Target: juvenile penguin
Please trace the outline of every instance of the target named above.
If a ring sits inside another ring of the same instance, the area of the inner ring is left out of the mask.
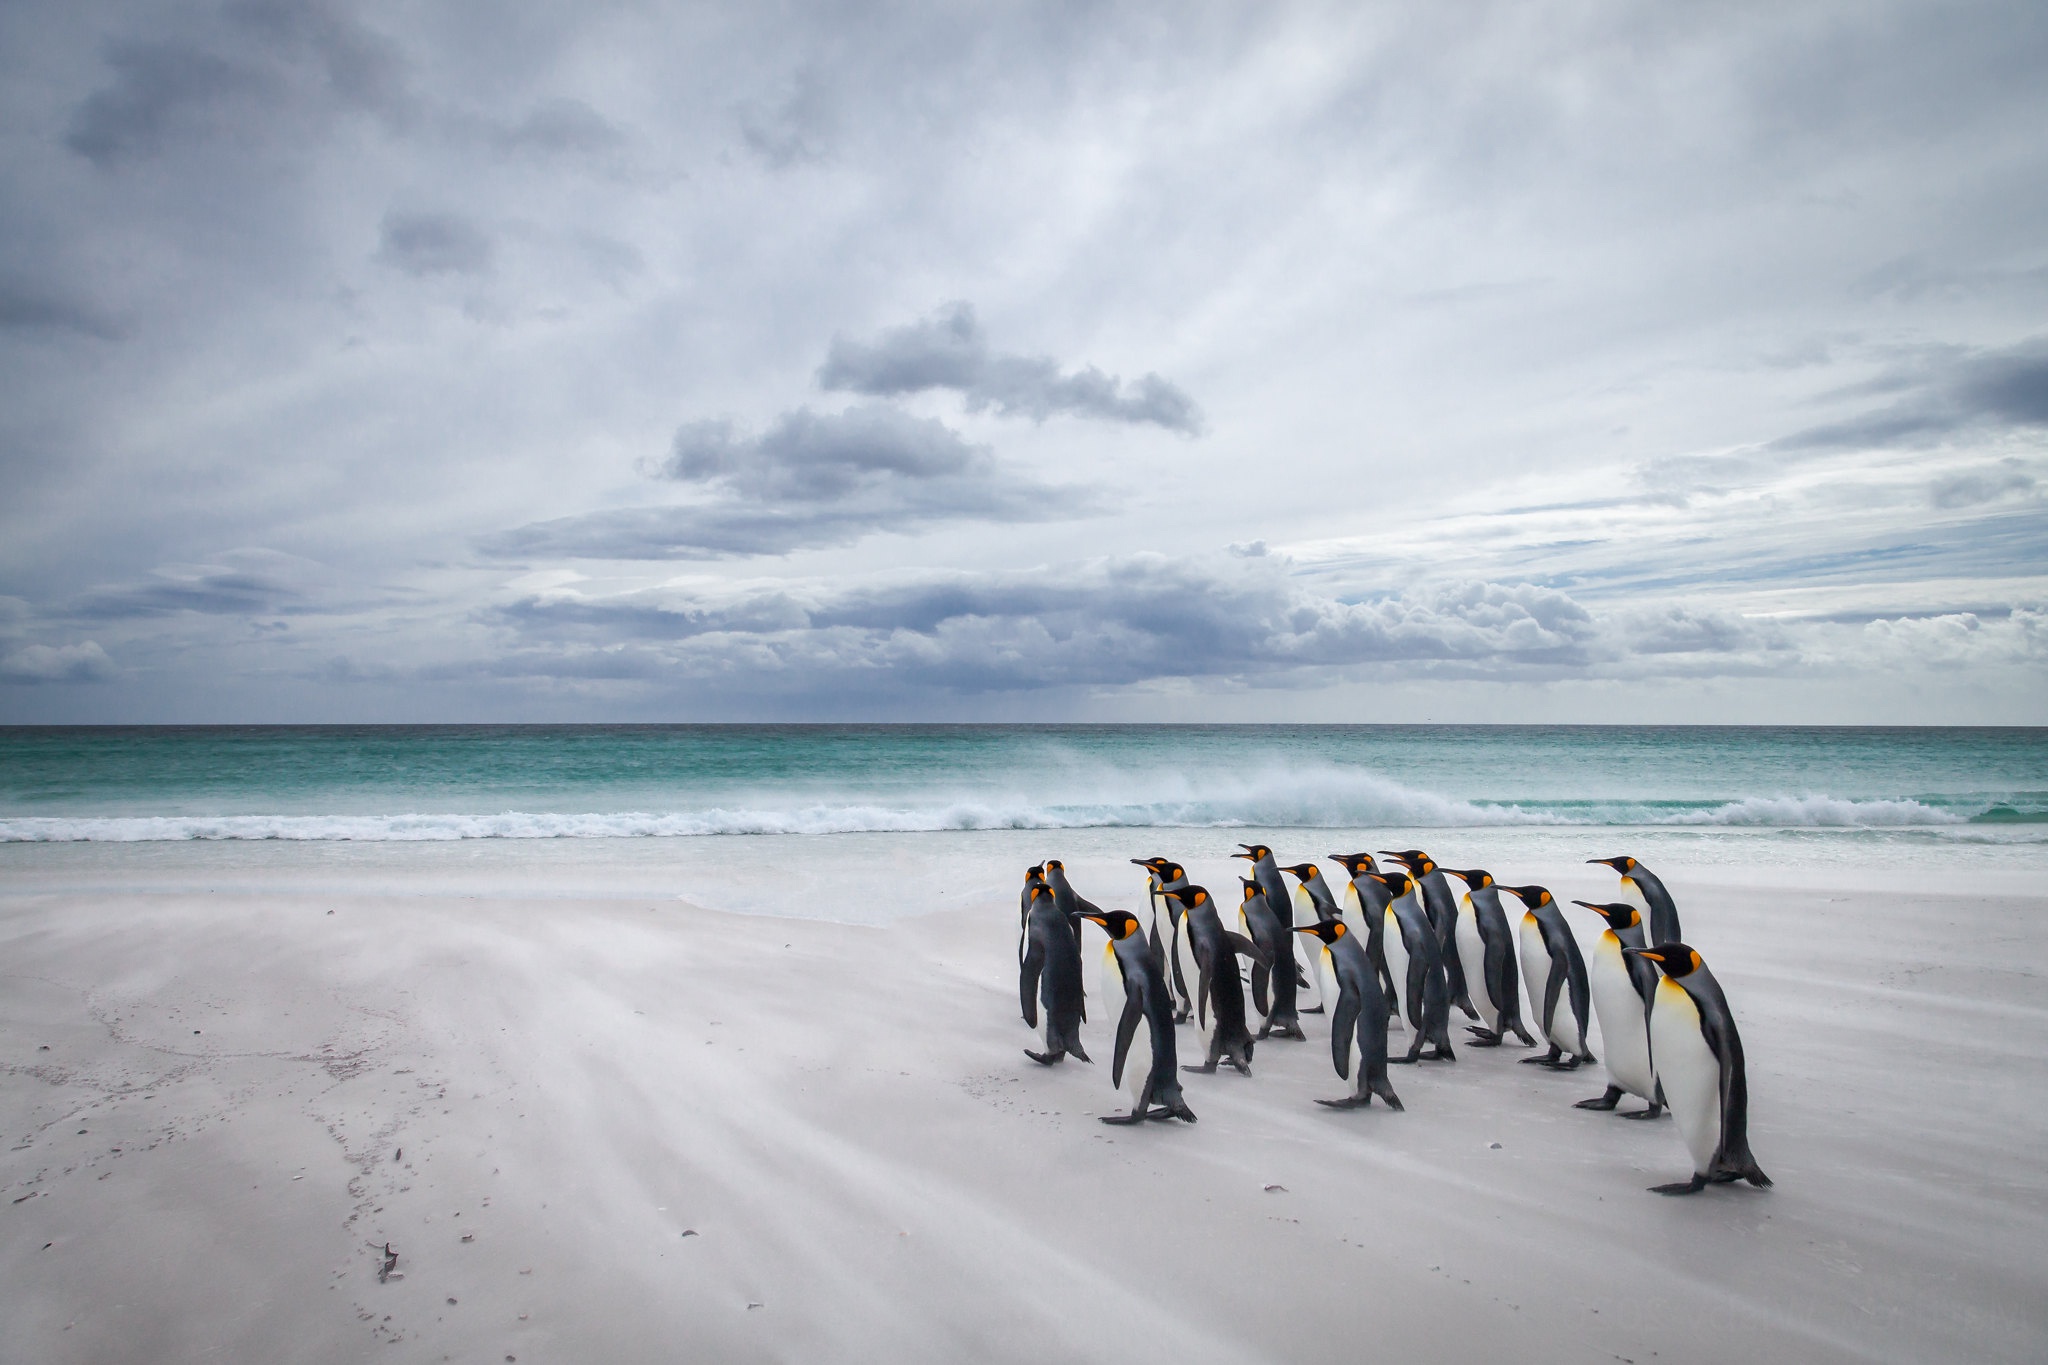
[[[1331,1001],[1333,1065],[1340,1078],[1350,1079],[1353,1050],[1358,1057],[1358,1076],[1354,1094],[1338,1100],[1319,1099],[1317,1103],[1334,1108],[1364,1107],[1377,1095],[1396,1112],[1404,1109],[1388,1078],[1386,1011],[1377,975],[1357,937],[1341,919],[1332,918],[1297,927],[1296,933],[1320,941],[1319,972],[1325,987],[1325,998]]]
[[[1692,1180],[1653,1187],[1654,1192],[1674,1195],[1695,1193],[1708,1184],[1747,1180],[1752,1186],[1767,1187],[1773,1183],[1759,1168],[1748,1146],[1746,1065],[1741,1041],[1722,990],[1697,952],[1681,942],[1632,949],[1625,952],[1657,963],[1664,975],[1657,985],[1650,1016],[1650,1039],[1659,1082],[1694,1161]]]
[[[1068,917],[1059,910],[1052,890],[1041,883],[1032,889],[1024,955],[1020,965],[1020,1002],[1025,1023],[1035,1029],[1040,1025],[1039,1004],[1044,1006],[1044,1052],[1026,1050],[1026,1055],[1044,1065],[1057,1064],[1070,1052],[1084,1062],[1091,1061],[1080,1039],[1080,1025],[1083,1019],[1082,969],[1079,945]]]
[[[1181,865],[1163,857],[1130,860],[1148,871],[1148,898],[1152,908],[1152,933],[1154,941],[1166,945],[1167,981],[1176,999],[1176,1023],[1186,1022],[1195,1007],[1196,960],[1184,924],[1185,908],[1180,902],[1169,899],[1167,893],[1188,885],[1185,871]]]
[[[1402,1065],[1420,1060],[1425,1044],[1433,1045],[1429,1060],[1456,1061],[1449,1035],[1449,998],[1440,948],[1426,914],[1415,895],[1415,881],[1403,872],[1371,874],[1387,890],[1389,926],[1385,938],[1389,966],[1401,983],[1401,1004],[1409,1024],[1416,1032],[1406,1057],[1391,1060]]]
[[[1470,1018],[1480,1017],[1471,1001],[1463,967],[1455,947],[1457,905],[1442,869],[1422,850],[1384,851],[1405,866],[1418,885],[1418,892],[1437,936],[1452,1003]]]
[[[1551,1048],[1545,1056],[1521,1060],[1565,1071],[1595,1060],[1587,1045],[1589,990],[1587,974],[1580,951],[1549,890],[1534,885],[1502,888],[1520,898],[1525,907],[1520,936],[1521,965],[1532,1003],[1538,1006],[1538,1029]]]
[[[1482,869],[1442,869],[1447,875],[1460,878],[1468,888],[1461,900],[1463,912],[1457,920],[1456,943],[1468,987],[1476,985],[1471,996],[1480,1013],[1482,1026],[1467,1026],[1475,1047],[1499,1047],[1510,1030],[1528,1047],[1536,1044],[1521,1020],[1519,975],[1513,931],[1499,900],[1498,888],[1490,873]]]
[[[1242,877],[1243,898],[1239,907],[1239,921],[1245,937],[1258,946],[1265,960],[1254,964],[1252,975],[1253,1002],[1263,1021],[1258,1036],[1261,1040],[1273,1034],[1306,1041],[1296,1014],[1281,1015],[1280,988],[1283,979],[1292,987],[1295,964],[1291,936],[1272,911],[1269,899],[1254,879]]]
[[[1293,876],[1298,883],[1292,891],[1294,926],[1341,918],[1339,908],[1318,867],[1312,862],[1280,868],[1283,873]],[[1312,939],[1295,936],[1295,946],[1305,972],[1311,1005],[1302,1009],[1302,1013],[1323,1013],[1331,1003],[1316,965],[1319,951]]]
[[[1385,951],[1386,911],[1389,899],[1385,885],[1371,879],[1377,869],[1371,853],[1328,855],[1346,869],[1347,880],[1340,894],[1340,915],[1354,934],[1358,934],[1379,977],[1391,1027],[1398,1030],[1404,1027],[1397,1004],[1399,994],[1394,976],[1390,973]]]
[[[1608,865],[1620,874],[1623,897],[1635,906],[1645,917],[1650,947],[1678,941],[1682,933],[1674,900],[1659,878],[1632,857],[1622,855],[1610,858],[1588,860],[1590,864]]]
[[[1132,1095],[1133,1111],[1127,1116],[1103,1116],[1101,1122],[1130,1125],[1149,1119],[1179,1118],[1194,1123],[1196,1116],[1187,1108],[1178,1078],[1172,1005],[1161,969],[1136,917],[1123,910],[1085,912],[1083,917],[1101,925],[1110,937],[1105,963],[1114,965],[1125,993],[1116,1039],[1111,1083]]]
[[[1211,895],[1200,886],[1183,886],[1165,893],[1176,900],[1197,960],[1197,1020],[1206,1033],[1206,1058],[1203,1065],[1182,1067],[1186,1071],[1214,1073],[1219,1061],[1227,1062],[1243,1075],[1249,1076],[1254,1043],[1246,1019],[1243,979],[1236,959],[1242,955],[1259,964],[1270,965],[1270,957],[1244,935],[1225,930]]]
[[[1270,982],[1272,1001],[1267,1023],[1269,1028],[1283,1037],[1306,1039],[1299,1023],[1298,989],[1302,978],[1291,933],[1294,918],[1291,898],[1269,848],[1263,845],[1239,845],[1243,851],[1230,856],[1252,862],[1252,876],[1281,935],[1270,951],[1274,954]]]
[[[1589,968],[1592,1001],[1603,1035],[1604,1062],[1609,1078],[1604,1095],[1578,1102],[1576,1107],[1601,1111],[1615,1110],[1624,1092],[1634,1094],[1648,1102],[1648,1109],[1623,1113],[1629,1119],[1655,1119],[1664,1110],[1651,1058],[1648,1017],[1659,974],[1651,961],[1626,951],[1645,947],[1641,913],[1627,903],[1597,904],[1576,900],[1572,903],[1601,915],[1606,925],[1595,944]]]

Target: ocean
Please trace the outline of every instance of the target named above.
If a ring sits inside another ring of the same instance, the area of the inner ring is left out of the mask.
[[[1426,846],[1446,865],[1558,869],[1626,851],[1671,876],[1836,875],[1959,865],[2029,881],[2048,872],[2048,729],[1969,728],[1416,726],[768,725],[0,728],[0,849],[0,867],[47,877],[119,869],[129,884],[298,871],[325,885],[369,889],[456,879],[492,893],[684,897],[723,909],[873,921],[975,898],[1013,899],[1017,871],[1046,856],[1062,856],[1104,884],[1133,856],[1174,855],[1224,886],[1230,848],[1255,836],[1297,859],[1362,848]]]

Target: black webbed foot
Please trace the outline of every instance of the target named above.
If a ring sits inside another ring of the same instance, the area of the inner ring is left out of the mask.
[[[1065,1053],[1039,1053],[1025,1048],[1024,1054],[1035,1062],[1048,1066],[1056,1064],[1062,1061]]]
[[[1625,1112],[1619,1116],[1631,1120],[1646,1120],[1655,1119],[1663,1116],[1663,1107],[1659,1105],[1652,1105],[1644,1110]]]
[[[1363,1096],[1353,1095],[1338,1099],[1317,1099],[1316,1103],[1322,1106],[1342,1110],[1364,1107],[1370,1104],[1370,1095]]]
[[[1215,1061],[1202,1065],[1183,1064],[1181,1068],[1184,1072],[1200,1074],[1214,1074],[1217,1069]]]
[[[1649,1188],[1649,1192],[1672,1196],[1689,1195],[1697,1193],[1704,1189],[1707,1183],[1706,1176],[1695,1175],[1690,1181],[1671,1183]]]
[[[1143,1121],[1145,1116],[1137,1113],[1125,1115],[1099,1116],[1099,1121],[1105,1124],[1120,1126],[1134,1125]]]
[[[1303,1014],[1319,1015],[1325,1013],[1325,1007],[1320,1005],[1300,1010],[1299,1012]]]
[[[1603,1095],[1577,1102],[1574,1107],[1581,1109],[1600,1111],[1611,1111],[1616,1108],[1624,1092],[1620,1088],[1610,1086]]]

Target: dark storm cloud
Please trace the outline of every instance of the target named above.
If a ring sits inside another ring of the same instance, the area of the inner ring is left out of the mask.
[[[835,337],[817,377],[822,388],[893,397],[943,388],[961,393],[970,411],[986,410],[1043,421],[1057,414],[1134,423],[1149,423],[1191,435],[1201,431],[1201,417],[1191,397],[1153,372],[1128,385],[1092,366],[1065,374],[1053,358],[992,352],[970,305],[961,301],[920,322],[884,330],[870,343]]]
[[[443,274],[481,274],[489,271],[494,254],[492,241],[477,225],[461,215],[445,213],[394,213],[387,214],[381,225],[377,260],[405,273],[422,277]]]
[[[801,408],[785,413],[761,435],[742,435],[730,421],[699,421],[680,428],[658,475],[699,488],[707,500],[682,506],[612,510],[533,524],[485,539],[483,549],[497,555],[646,559],[705,558],[786,553],[800,548],[844,544],[877,532],[910,530],[934,522],[970,519],[1038,520],[1077,515],[1073,490],[1054,489],[1018,478],[1002,469],[985,448],[970,444],[944,423],[869,404],[831,415]]]
[[[1587,610],[1561,592],[1525,584],[1460,584],[1367,602],[1349,603],[1310,593],[1272,561],[1193,560],[1141,555],[1023,573],[934,575],[919,581],[845,589],[765,590],[720,601],[664,600],[656,593],[601,600],[563,596],[526,598],[501,610],[498,618],[532,642],[548,639],[573,650],[632,644],[685,643],[678,666],[735,668],[770,656],[802,665],[819,677],[884,669],[888,676],[961,691],[1001,691],[1079,685],[1123,685],[1166,678],[1263,677],[1297,670],[1399,668],[1405,676],[1522,676],[1582,667],[1611,653],[1606,632]]]
[[[1773,442],[1770,449],[1790,451],[1871,448],[1905,445],[1970,431],[2048,426],[2048,339],[2035,338],[2008,348],[1947,355],[1883,375],[1869,387],[1904,394],[1892,404],[1842,421],[1814,426]]]

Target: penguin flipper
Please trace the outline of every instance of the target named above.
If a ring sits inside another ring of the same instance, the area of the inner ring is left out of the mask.
[[[1249,958],[1256,964],[1263,967],[1271,967],[1271,957],[1247,936],[1226,930],[1224,937],[1226,945],[1233,951],[1242,956]]]
[[[1566,963],[1553,955],[1551,969],[1546,982],[1545,997],[1539,1022],[1546,1039],[1552,1039],[1552,1020],[1566,981],[1567,972]]]
[[[1039,1022],[1037,1002],[1040,977],[1046,956],[1043,944],[1037,935],[1032,935],[1020,966],[1020,1002],[1024,1023],[1035,1029]]]
[[[1350,1058],[1361,1010],[1360,995],[1355,991],[1343,991],[1336,1002],[1331,1037],[1333,1061],[1337,1074],[1344,1079],[1350,1079]]]
[[[1264,963],[1255,961],[1252,973],[1252,989],[1254,1005],[1261,1016],[1268,1016],[1271,1012],[1271,1004],[1268,994],[1270,971]]]
[[[1211,977],[1208,965],[1204,963],[1201,968],[1199,978],[1197,1003],[1199,1026],[1204,1029],[1208,1028],[1207,1013],[1210,996]]]
[[[1140,993],[1133,991],[1127,998],[1126,1006],[1118,1027],[1113,1063],[1112,1078],[1112,1087],[1121,1087],[1123,1074],[1130,1048],[1138,1027],[1145,1022],[1145,1014]]]

